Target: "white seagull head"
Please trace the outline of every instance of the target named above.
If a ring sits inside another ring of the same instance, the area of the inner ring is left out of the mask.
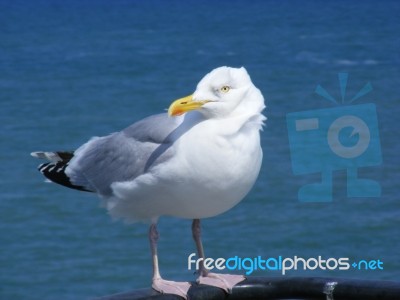
[[[244,114],[251,115],[260,114],[264,107],[264,99],[259,89],[254,86],[245,68],[233,68],[224,66],[215,69],[203,77],[203,78],[198,84],[196,89],[192,95],[174,101],[171,105],[168,111],[170,116],[177,116],[193,110],[197,110],[207,118],[222,118]]]

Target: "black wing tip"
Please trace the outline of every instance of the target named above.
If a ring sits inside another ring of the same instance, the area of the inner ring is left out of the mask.
[[[38,170],[48,179],[53,182],[69,188],[87,192],[94,192],[82,186],[72,184],[70,180],[70,179],[65,172],[65,170],[68,165],[68,161],[61,161],[57,162],[52,162],[46,163],[39,165]]]

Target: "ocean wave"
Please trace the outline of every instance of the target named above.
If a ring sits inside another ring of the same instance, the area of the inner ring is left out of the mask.
[[[327,59],[323,54],[314,52],[307,51],[303,51],[298,53],[295,57],[295,61],[300,62],[305,62],[317,64],[330,64],[344,66],[367,65],[369,66],[374,65],[378,65],[380,62],[374,59],[368,58],[369,59],[357,60],[344,58],[334,59]]]

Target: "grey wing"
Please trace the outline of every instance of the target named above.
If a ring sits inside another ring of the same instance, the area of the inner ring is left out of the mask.
[[[132,180],[160,163],[170,159],[173,154],[173,150],[171,146],[173,144],[172,133],[178,126],[174,118],[170,118],[165,114],[159,114],[144,119],[134,124],[120,132],[114,133],[105,137],[95,137],[75,151],[74,155],[65,171],[71,182],[75,185],[85,187],[86,189],[95,191],[103,195],[108,195],[112,194],[111,183]]]

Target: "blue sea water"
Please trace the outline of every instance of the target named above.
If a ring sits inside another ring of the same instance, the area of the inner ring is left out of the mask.
[[[28,155],[35,150],[73,150],[92,136],[103,135],[119,130],[139,119],[165,110],[173,99],[192,93],[200,78],[213,68],[224,65],[245,67],[266,98],[268,120],[261,135],[264,158],[258,181],[246,199],[229,212],[203,222],[204,243],[207,257],[249,257],[347,257],[352,261],[379,259],[383,262],[384,270],[301,270],[288,272],[287,276],[330,276],[382,280],[400,280],[400,265],[399,138],[398,131],[400,71],[400,5],[398,1],[206,1],[4,1],[0,2],[0,191],[0,299],[85,299],[150,286],[151,264],[147,238],[147,226],[143,224],[127,225],[112,221],[92,194],[82,193],[46,183],[36,169],[38,162]],[[374,89],[355,103],[376,103],[383,164],[359,169],[360,176],[378,181],[383,189],[380,197],[348,198],[346,194],[346,173],[343,169],[333,173],[333,202],[307,203],[297,201],[297,192],[303,184],[321,181],[321,174],[295,176],[292,170],[286,114],[336,106],[314,92],[317,85],[322,85],[335,99],[341,99],[337,75],[341,71],[349,74],[346,94],[350,99],[369,81]],[[190,221],[162,217],[159,226],[161,238],[159,247],[161,274],[168,279],[194,280],[195,276],[187,268],[187,256],[196,250],[191,240]],[[254,276],[282,276],[279,271],[256,270]]]

